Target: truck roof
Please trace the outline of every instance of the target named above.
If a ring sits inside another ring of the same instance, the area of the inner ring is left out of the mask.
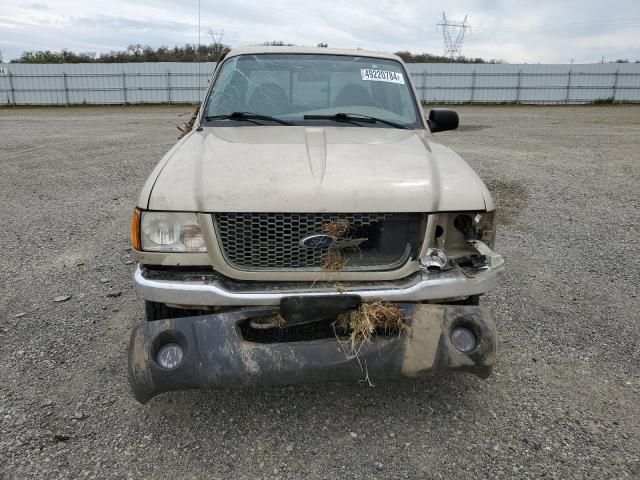
[[[316,47],[282,46],[250,46],[246,47],[233,48],[227,55],[226,58],[241,55],[262,54],[266,53],[271,54],[275,53],[286,54],[314,54],[337,55],[379,58],[386,59],[390,59],[402,62],[401,58],[396,55],[384,52],[362,50],[360,49],[343,49]]]

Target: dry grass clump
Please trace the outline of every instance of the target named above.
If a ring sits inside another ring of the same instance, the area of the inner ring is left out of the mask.
[[[349,222],[345,219],[335,219],[328,223],[323,226],[323,233],[339,238],[343,237],[349,229]]]
[[[357,356],[360,349],[363,345],[370,342],[373,334],[378,330],[382,330],[385,334],[394,333],[400,333],[405,327],[405,317],[401,310],[396,306],[388,302],[378,301],[362,304],[358,309],[340,314],[332,324],[335,329],[345,330],[350,332],[348,343],[351,356]]]
[[[188,122],[181,125],[176,126],[180,132],[178,139],[182,138],[189,133],[192,129],[199,112],[199,106],[196,108]]]
[[[187,123],[184,124],[176,126],[180,132],[177,139],[181,139],[191,131],[192,126]]]
[[[268,317],[275,326],[280,327],[284,326],[286,323],[285,319],[280,313],[276,313],[278,314],[275,314],[270,317]]]
[[[280,313],[276,313],[271,315],[250,320],[250,326],[256,329],[281,328],[286,324],[286,320],[284,318]]]
[[[336,272],[341,270],[345,267],[347,260],[342,252],[342,248],[336,248],[335,245],[331,248],[331,246],[324,257],[321,267],[323,271]],[[323,233],[340,239],[346,234],[349,228],[349,222],[345,219],[334,219],[323,226]]]
[[[322,270],[330,272],[335,272],[339,271],[343,269],[347,263],[347,259],[345,258],[341,250],[335,249],[329,249],[322,262],[321,266]]]

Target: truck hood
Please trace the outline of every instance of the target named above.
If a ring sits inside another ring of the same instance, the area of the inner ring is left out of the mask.
[[[487,189],[472,169],[452,150],[437,142],[425,131],[362,127],[251,126],[247,127],[206,127],[192,132],[179,142],[158,165],[145,186],[138,205],[154,210],[217,212],[423,212],[493,209],[493,204]]]

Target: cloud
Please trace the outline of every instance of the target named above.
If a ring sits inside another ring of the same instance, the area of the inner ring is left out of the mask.
[[[201,40],[208,43],[207,29],[225,30],[224,42],[237,46],[276,40],[305,45],[327,42],[331,47],[364,48],[377,50],[443,53],[442,33],[435,28],[445,7],[449,18],[459,19],[468,14],[472,27],[465,38],[462,53],[470,57],[500,58],[510,62],[596,62],[603,56],[612,60],[618,58],[640,59],[640,3],[636,0],[618,0],[614,6],[597,0],[539,1],[534,2],[499,0],[450,0],[446,4],[432,2],[403,0],[352,1],[324,0],[269,1],[239,0],[201,0]],[[15,58],[24,50],[63,49],[98,52],[124,48],[133,43],[155,46],[198,42],[197,0],[179,3],[172,0],[112,0],[108,2],[91,0],[49,0],[36,3],[24,3],[19,0],[4,0],[0,16],[0,47],[6,59]]]

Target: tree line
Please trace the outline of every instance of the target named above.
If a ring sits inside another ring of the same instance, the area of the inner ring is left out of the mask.
[[[11,63],[117,63],[144,62],[215,62],[222,58],[230,50],[230,46],[219,43],[204,45],[187,44],[183,46],[175,46],[171,48],[166,46],[155,48],[138,44],[129,45],[126,50],[109,52],[97,54],[93,52],[82,52],[78,53],[65,49],[59,52],[47,50],[26,51],[17,59],[11,60]],[[408,51],[401,51],[395,53],[408,63],[505,63],[500,60],[487,60],[480,58],[469,58],[461,56],[454,59],[428,53],[414,54]],[[263,45],[274,46],[294,46],[294,44],[287,43],[280,41],[267,41]],[[319,43],[317,47],[328,47],[328,43]]]
[[[47,50],[25,51],[19,58],[9,61],[13,63],[118,63],[141,62],[215,62],[224,57],[231,47],[220,43],[206,45],[187,44],[183,46],[175,46],[171,48],[166,46],[155,48],[138,44],[129,45],[126,50],[118,51],[110,51],[105,53],[85,52],[78,53],[65,49],[59,52]],[[486,59],[461,56],[453,58],[427,53],[421,53],[415,54],[408,51],[399,51],[394,53],[402,58],[405,63],[449,63],[502,64],[507,62],[499,59]],[[278,41],[268,41],[263,44],[269,46],[295,46],[295,44]],[[606,63],[640,63],[640,60],[618,59]],[[317,47],[328,47],[328,43],[318,43]],[[0,62],[2,62],[2,55],[0,51]]]
[[[84,52],[78,53],[65,49],[59,52],[47,50],[43,51],[26,51],[17,59],[11,60],[11,63],[119,63],[142,62],[215,62],[230,50],[230,46],[217,43],[204,45],[187,44],[183,46],[176,46],[172,48],[165,46],[155,48],[138,44],[132,44],[124,51],[111,51],[104,53]]]
[[[506,62],[498,59],[491,59],[487,60],[477,57],[475,58],[460,56],[454,58],[431,54],[429,53],[413,54],[408,51],[400,51],[394,53],[402,58],[405,63],[466,63],[483,64],[487,63],[492,64],[502,64]]]

